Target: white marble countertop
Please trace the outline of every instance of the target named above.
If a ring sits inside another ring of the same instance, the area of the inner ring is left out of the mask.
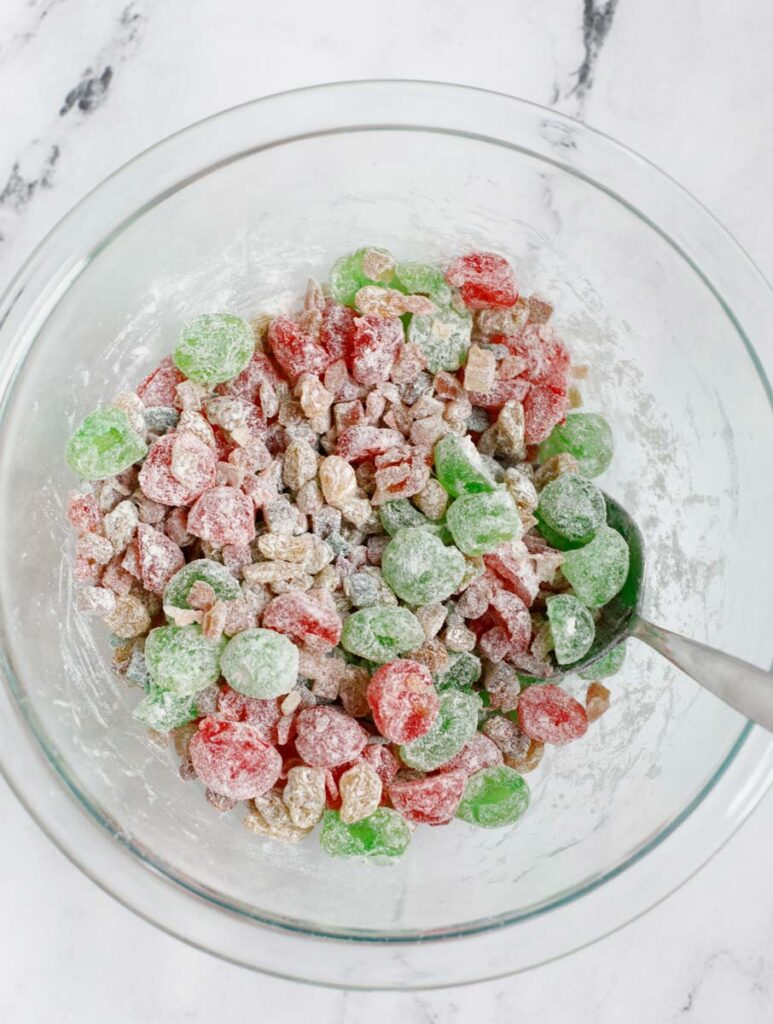
[[[389,3],[232,0],[6,0],[0,6],[0,91],[3,119],[0,141],[0,284],[4,285],[23,259],[65,211],[115,167],[170,132],[228,106],[271,92],[322,81],[370,77],[405,77],[457,81],[517,94],[582,118],[645,154],[688,187],[719,217],[773,278],[773,229],[768,186],[773,177],[772,7],[757,0],[737,0],[732,6],[705,0],[490,0],[475,5],[467,0],[393,0]],[[0,1020],[9,1024],[144,1024],[267,1019],[277,1024],[306,1021],[432,1022],[529,1020],[598,1024],[684,1021],[759,1024],[773,1020],[773,902],[769,854],[773,845],[773,794],[704,870],[669,900],[617,934],[573,956],[510,980],[423,995],[353,994],[314,989],[253,975],[195,951],[151,928],[102,894],[52,847],[0,783]],[[773,373],[773,342],[763,358]]]

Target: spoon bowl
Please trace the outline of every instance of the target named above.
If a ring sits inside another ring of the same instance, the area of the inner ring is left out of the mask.
[[[619,532],[628,544],[630,556],[628,575],[620,592],[602,609],[592,646],[584,657],[569,665],[562,666],[558,677],[587,669],[629,637],[635,637],[660,653],[702,686],[755,722],[773,732],[773,674],[732,656],[649,623],[640,614],[645,581],[645,563],[643,538],[636,522],[616,500],[604,493],[608,525]]]
[[[617,501],[604,492],[607,514],[607,524],[620,533],[628,544],[630,556],[628,574],[621,590],[611,601],[602,608],[600,617],[596,623],[596,631],[592,646],[583,658],[561,669],[565,673],[582,671],[599,660],[634,632],[635,624],[640,607],[645,583],[645,563],[642,535],[635,521]]]

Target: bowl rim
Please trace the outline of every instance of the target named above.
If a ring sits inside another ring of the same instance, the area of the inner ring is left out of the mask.
[[[389,91],[407,88],[428,92],[432,90],[477,97],[493,97],[537,114],[581,137],[601,141],[602,145],[624,160],[641,166],[681,195],[735,251],[760,286],[773,296],[767,281],[746,252],[710,212],[682,186],[648,160],[605,134],[549,108],[499,92],[448,83],[406,79],[372,79],[319,84],[271,94],[215,113],[160,140],[131,159],[93,188],[50,230],[21,267],[0,300],[0,333],[11,318],[11,314],[49,250],[74,219],[111,185],[134,172],[148,158],[222,119],[291,97],[373,87]],[[394,934],[359,932],[353,929],[322,929],[247,912],[252,921],[308,938],[352,941],[385,945],[394,944],[437,943],[484,934],[540,916],[584,898],[636,865],[680,827],[715,787],[750,738],[761,731],[747,722],[715,773],[675,819],[621,863],[577,889],[542,906],[519,914],[502,914],[433,934],[414,930]],[[71,792],[74,802],[133,857],[143,861],[166,884],[204,901],[213,902],[229,913],[245,915],[243,908],[222,904],[201,888],[189,887],[177,876],[170,874],[146,855],[92,806],[73,785],[55,759],[51,757],[33,721],[22,711],[21,691],[3,649],[2,666],[14,698],[14,714],[48,758],[48,765]],[[197,173],[177,179],[171,189],[163,189],[118,222],[115,227],[66,271],[58,281],[43,281],[49,288],[49,310],[103,247],[137,218],[196,178],[213,172],[218,166],[244,158],[247,154],[309,137],[309,133],[273,138],[267,145],[231,152],[226,160],[200,168]],[[621,203],[647,223],[694,269],[723,307],[746,348],[773,408],[773,397],[766,373],[745,331],[726,301],[695,261],[665,230],[645,215],[636,205],[566,162],[554,158],[553,163],[563,171],[581,179]],[[32,802],[11,771],[0,762],[0,771],[34,820],[49,837],[84,873],[126,906],[141,914],[117,889],[93,874],[85,858],[77,857]],[[19,339],[19,345],[9,344],[0,362],[0,384],[3,390],[0,420],[13,389],[14,378],[38,336],[28,323],[14,327],[13,336]],[[377,121],[373,124],[340,125],[333,131],[311,132],[311,136],[383,128],[451,132],[447,129]],[[724,843],[756,804],[772,780],[773,774],[755,789],[754,797],[714,848],[707,853],[703,863]],[[467,137],[525,151],[546,161],[550,159],[524,145],[516,146],[502,138],[480,135],[465,130],[458,133]],[[661,900],[686,880],[702,865],[697,863],[692,871],[661,896]],[[151,922],[182,938],[186,938],[150,916]],[[20,343],[29,337],[26,347]]]

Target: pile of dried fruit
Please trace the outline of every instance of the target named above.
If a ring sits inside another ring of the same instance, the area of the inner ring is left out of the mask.
[[[607,707],[609,691],[592,681],[583,704],[546,679],[583,656],[592,644],[597,611],[620,590],[628,572],[627,544],[606,522],[604,498],[589,478],[605,470],[612,456],[611,433],[600,415],[582,413],[565,346],[547,324],[553,309],[539,297],[520,298],[509,263],[493,253],[473,253],[455,260],[444,273],[432,265],[396,262],[383,250],[369,247],[336,262],[327,290],[310,281],[300,313],[249,322],[226,314],[201,315],[184,326],[178,347],[132,392],[87,417],[70,440],[66,459],[91,488],[69,498],[68,515],[77,536],[74,568],[81,610],[99,615],[112,630],[116,670],[145,691],[134,716],[157,733],[172,734],[184,778],[199,778],[218,811],[249,800],[247,827],[278,840],[298,841],[321,821],[321,844],[332,856],[397,856],[405,850],[413,823],[443,824],[456,817],[485,828],[512,824],[527,810],[530,792],[522,775],[538,766],[545,745],[576,740]],[[623,656],[621,647],[593,668],[593,681],[618,670]]]

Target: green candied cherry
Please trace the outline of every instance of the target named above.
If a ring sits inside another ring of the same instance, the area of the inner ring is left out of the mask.
[[[586,606],[572,595],[562,594],[547,600],[547,613],[554,645],[554,654],[559,665],[570,665],[584,656],[592,645],[595,635],[595,627],[593,619]]]
[[[449,657],[446,666],[434,675],[434,680],[437,688],[454,687],[459,688],[470,686],[480,678],[482,673],[482,664],[479,657],[469,652],[449,652]]]
[[[584,547],[566,552],[561,567],[563,574],[571,585],[576,596],[589,607],[602,607],[620,592],[628,576],[630,556],[628,545],[619,532],[605,524],[600,527],[592,540]]]
[[[163,606],[190,609],[187,599],[191,589],[196,582],[204,582],[211,586],[218,600],[229,601],[242,596],[239,583],[230,571],[222,564],[210,559],[197,559],[185,565],[171,578],[164,591]]]
[[[106,407],[97,410],[86,417],[69,440],[66,450],[66,460],[71,469],[82,478],[89,480],[100,480],[119,474],[144,457],[147,451],[147,446],[143,438],[133,430],[125,412],[119,409]]]
[[[530,794],[528,783],[513,769],[503,764],[479,770],[468,779],[463,796],[456,813],[457,817],[465,821],[483,828],[494,828],[512,825],[521,818],[529,806]]]
[[[427,368],[432,374],[442,370],[454,372],[465,363],[471,342],[472,318],[468,312],[458,312],[450,307],[440,307],[433,313],[424,316],[412,315],[408,329],[407,340],[420,348],[427,362]]]
[[[177,694],[167,690],[152,688],[133,710],[133,717],[157,732],[168,732],[197,718],[199,714],[194,696]]]
[[[580,472],[587,477],[594,477],[604,472],[611,462],[613,453],[613,441],[612,432],[606,420],[599,414],[576,412],[567,414],[565,421],[555,427],[549,436],[539,447],[539,458],[543,463],[553,456],[562,453],[569,453],[577,459]]]
[[[462,495],[496,491],[497,486],[493,476],[469,437],[461,437],[454,433],[449,433],[436,443],[434,450],[435,470],[439,481],[448,494],[455,498]]]
[[[298,649],[287,637],[272,630],[255,628],[246,630],[233,636],[228,642],[221,656],[221,672],[231,688],[250,697],[269,699],[288,693],[296,685],[299,666]]]
[[[626,651],[625,643],[621,643],[578,674],[579,678],[585,681],[595,681],[615,675],[622,667],[625,659]]]
[[[365,247],[344,255],[334,263],[330,273],[330,289],[332,297],[338,302],[347,306],[354,307],[356,294],[363,287],[370,285],[395,285],[392,279],[394,275],[394,260],[386,249],[374,247]],[[378,270],[376,277],[368,276],[365,268],[371,265]]]
[[[432,771],[448,763],[472,738],[477,730],[481,702],[478,695],[449,687],[440,695],[440,705],[438,717],[429,732],[419,738],[401,746],[399,750],[401,759],[408,767],[427,772]]]
[[[424,528],[407,528],[399,531],[383,551],[381,567],[384,579],[397,596],[410,605],[419,606],[441,602],[450,596],[458,588],[465,573],[466,564],[463,555],[454,547],[446,547],[439,538]]]
[[[602,493],[590,480],[576,474],[563,474],[545,486],[541,492],[535,514],[538,521],[538,529],[548,543],[560,550],[566,550],[581,547],[591,541],[606,519],[606,506]]]
[[[455,500],[448,509],[446,521],[455,543],[461,551],[470,556],[481,556],[492,551],[502,543],[519,539],[522,533],[522,524],[513,500],[506,491],[500,490],[495,492],[463,495]]]
[[[204,636],[199,625],[193,624],[182,627],[172,625],[153,629],[148,636],[144,652],[151,685],[181,695],[191,695],[217,682],[220,676],[220,659],[227,642],[225,636],[218,640],[211,640]]]
[[[431,265],[415,262],[397,263],[396,272],[396,281],[406,293],[426,295],[439,305],[445,306],[451,303],[452,292],[442,271]]]
[[[179,343],[173,354],[173,361],[187,378],[201,384],[212,385],[228,381],[243,371],[250,362],[255,348],[255,336],[252,326],[242,318],[228,314],[203,314],[186,323],[182,329]]]
[[[333,857],[397,858],[403,854],[409,845],[411,834],[409,826],[400,814],[390,808],[380,807],[370,816],[352,824],[343,823],[338,812],[329,810],[324,813],[320,835],[320,844],[327,854]]]
[[[352,614],[345,621],[341,637],[341,644],[346,651],[361,658],[380,664],[393,660],[402,654],[416,650],[425,642],[424,633],[416,616],[406,608],[390,606],[377,606],[363,608]]]

